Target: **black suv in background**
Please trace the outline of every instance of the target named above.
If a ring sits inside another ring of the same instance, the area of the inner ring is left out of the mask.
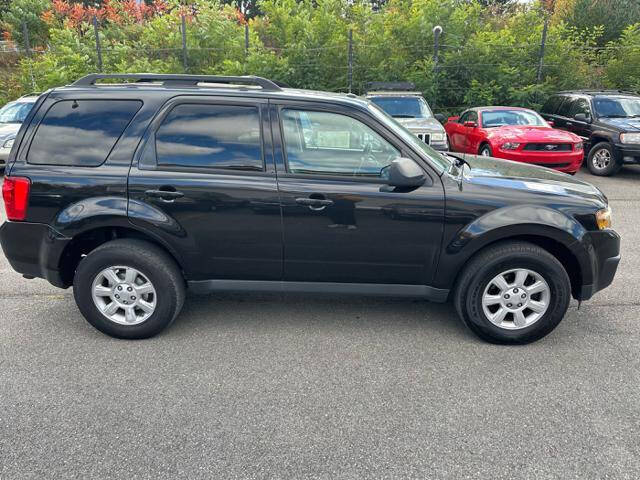
[[[603,176],[613,175],[625,164],[640,163],[640,96],[633,93],[618,91],[578,91],[559,92],[550,97],[541,110],[541,115],[547,120],[553,122],[555,127],[573,132],[583,138],[587,157],[587,166],[592,174]]]
[[[479,336],[491,342],[526,343],[547,335],[563,318],[571,297],[585,301],[612,282],[619,260],[619,236],[612,230],[607,198],[593,186],[548,169],[489,158],[439,154],[366,99],[344,95],[288,89],[262,78],[139,74],[93,75],[41,95],[19,132],[10,155],[2,192],[8,219],[0,229],[0,243],[12,267],[27,277],[41,277],[61,288],[73,287],[77,306],[89,322],[104,333],[121,338],[146,338],[169,326],[179,313],[187,291],[286,291],[414,296],[440,302],[451,298],[462,320]]]

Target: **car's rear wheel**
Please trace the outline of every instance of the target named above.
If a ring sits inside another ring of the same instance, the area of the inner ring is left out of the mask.
[[[118,239],[107,243],[95,249],[80,262],[74,277],[74,297],[80,310],[89,323],[102,332],[118,338],[135,339],[147,338],[155,335],[170,325],[179,313],[185,298],[185,285],[180,270],[173,259],[160,248],[150,243],[134,239]]]
[[[466,266],[459,279],[454,294],[454,303],[459,315],[466,325],[479,337],[492,343],[511,344],[523,344],[535,341],[550,333],[560,322],[566,313],[571,298],[571,287],[568,275],[559,261],[544,249],[526,242],[504,242],[488,248],[479,254]]]
[[[492,150],[489,144],[483,144],[480,149],[479,154],[481,156],[492,157],[493,155]]]
[[[622,166],[615,157],[613,149],[610,143],[606,142],[600,142],[592,147],[588,156],[587,167],[592,174],[599,176],[610,176],[618,172]]]

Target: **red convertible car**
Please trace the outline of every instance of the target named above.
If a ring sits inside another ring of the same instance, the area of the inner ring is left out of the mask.
[[[573,174],[579,170],[584,157],[583,143],[580,137],[572,133],[555,129],[533,110],[514,107],[476,107],[465,111],[458,117],[450,117],[445,125],[451,151],[483,155],[528,163],[556,169],[563,172]]]

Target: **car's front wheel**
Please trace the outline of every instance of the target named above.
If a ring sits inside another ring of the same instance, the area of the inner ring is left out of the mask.
[[[601,142],[593,146],[588,155],[587,166],[589,170],[593,175],[602,176],[611,176],[618,172],[622,166],[615,157],[613,149],[610,143],[606,142]]]
[[[480,148],[479,155],[488,157],[492,157],[493,155],[492,150],[489,144],[485,144]]]
[[[566,313],[571,298],[571,287],[569,278],[561,263],[552,255],[538,246],[524,242],[506,242],[487,248],[472,259],[460,276],[454,295],[454,304],[459,315],[466,325],[479,337],[492,343],[511,344],[523,344],[535,341],[550,333],[560,322]]]
[[[156,245],[136,239],[119,239],[105,243],[91,252],[80,262],[74,277],[74,296],[79,309],[89,323],[102,332],[117,338],[136,339],[148,338],[155,335],[170,325],[181,310],[185,296],[185,284],[179,268],[171,257]]]

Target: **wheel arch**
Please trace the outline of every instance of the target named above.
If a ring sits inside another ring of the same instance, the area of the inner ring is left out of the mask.
[[[606,142],[610,144],[613,150],[613,140],[611,134],[607,132],[599,131],[594,131],[589,138],[589,149],[586,153],[587,156],[591,151],[595,145],[602,142]]]
[[[487,249],[502,243],[517,242],[525,242],[533,244],[543,249],[552,255],[562,264],[570,279],[572,296],[575,298],[579,298],[584,281],[583,272],[584,268],[579,259],[567,245],[556,239],[540,234],[520,234],[501,237],[480,246],[473,251],[470,256],[466,259],[465,264],[471,261],[478,255]],[[456,289],[464,268],[460,268],[457,273],[453,282],[453,291]]]
[[[102,226],[91,228],[74,235],[72,239],[65,247],[60,257],[58,264],[61,279],[67,287],[72,285],[74,276],[76,269],[82,258],[98,247],[112,240],[124,238],[133,238],[146,241],[159,247],[169,255],[176,263],[180,269],[184,278],[184,266],[176,252],[168,245],[160,239],[149,233],[136,228],[132,226]]]
[[[435,286],[441,288],[455,288],[459,272],[463,270],[468,261],[479,252],[499,242],[518,240],[528,241],[545,249],[564,264],[572,284],[572,295],[579,296],[581,287],[594,282],[594,268],[589,250],[591,241],[587,231],[576,219],[555,209],[537,205],[515,205],[494,210],[478,218],[458,231],[443,249],[436,277],[438,281]]]

